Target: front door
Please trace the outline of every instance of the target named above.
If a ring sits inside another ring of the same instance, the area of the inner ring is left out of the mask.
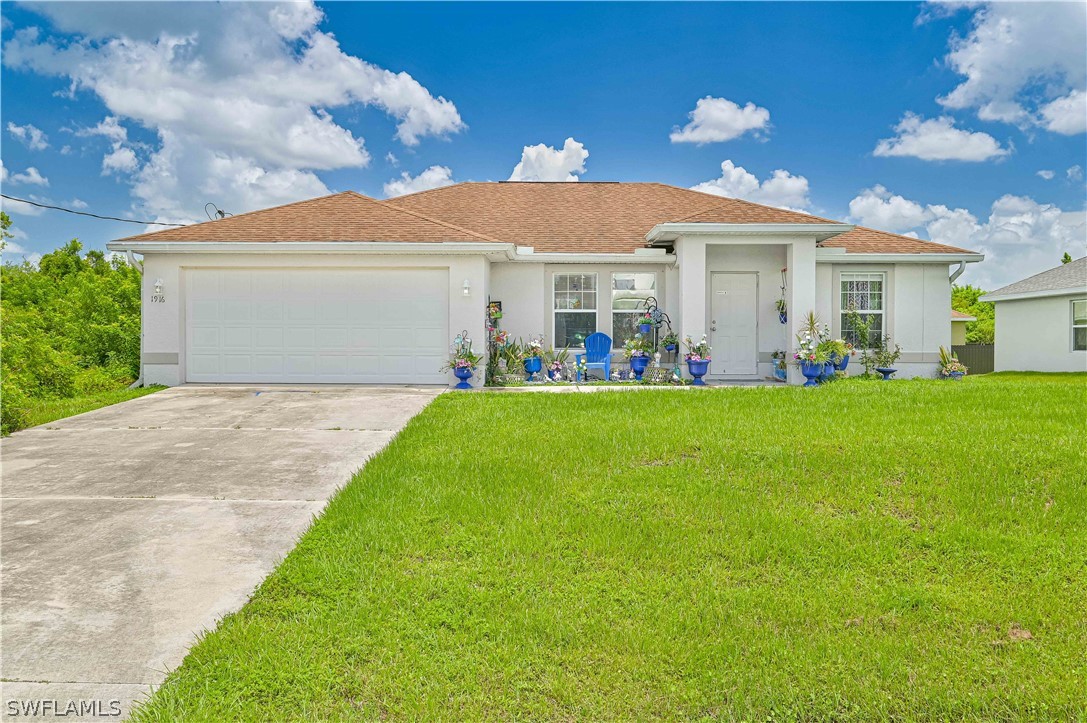
[[[711,330],[710,343],[712,350],[711,374],[715,376],[736,377],[757,377],[757,300],[758,282],[756,273],[713,273],[711,279]]]

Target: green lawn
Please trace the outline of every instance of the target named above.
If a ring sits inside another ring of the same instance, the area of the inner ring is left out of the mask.
[[[36,426],[103,407],[143,396],[161,390],[163,386],[154,386],[134,389],[121,389],[97,392],[85,395],[61,399],[31,399],[26,409],[28,422],[25,427]]]
[[[1087,376],[993,376],[954,382],[841,382],[822,389],[762,388],[581,394],[451,394],[440,397],[346,487],[249,603],[201,641],[135,720],[410,719],[714,720],[1063,719],[1087,717],[1087,448],[1084,444]]]

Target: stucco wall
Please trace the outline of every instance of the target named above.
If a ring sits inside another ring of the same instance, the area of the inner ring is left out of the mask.
[[[951,345],[965,345],[966,343],[967,326],[968,322],[964,321],[951,321]]]
[[[486,259],[479,255],[451,256],[397,256],[330,254],[166,254],[148,253],[144,258],[143,296],[144,332],[143,349],[144,377],[147,384],[177,385],[185,381],[185,322],[184,275],[186,269],[198,267],[237,268],[446,268],[449,273],[449,327],[451,336],[466,328],[474,341],[477,353],[485,352]],[[163,283],[164,302],[151,302],[155,282],[160,278]],[[470,293],[466,297],[462,291],[465,279],[470,283]],[[451,383],[456,381],[450,372]]]
[[[1071,351],[1071,300],[1085,298],[1084,294],[995,302],[996,322],[995,371],[1033,371],[1056,372],[1087,371],[1087,351]]]

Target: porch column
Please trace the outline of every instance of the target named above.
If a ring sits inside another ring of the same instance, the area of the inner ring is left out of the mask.
[[[709,332],[706,322],[707,297],[706,288],[706,240],[698,237],[686,237],[677,241],[676,248],[677,255],[680,307],[680,351],[683,352],[682,340],[689,335],[696,343],[701,336]]]
[[[790,384],[803,384],[805,379],[799,369],[792,364],[791,354],[796,345],[796,336],[809,311],[814,311],[816,307],[816,244],[814,239],[796,239],[787,245],[788,327],[788,336],[786,340],[787,360],[789,364],[788,380]]]

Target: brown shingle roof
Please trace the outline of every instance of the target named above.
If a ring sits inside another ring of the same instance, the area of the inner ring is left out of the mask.
[[[816,224],[836,222],[798,212],[712,195],[658,183],[609,183],[469,182],[381,201],[351,191],[198,224],[119,239],[146,241],[228,241],[279,242],[285,241],[460,242],[500,242],[533,247],[539,253],[630,253],[647,245],[645,236],[655,225],[666,222],[756,224]],[[859,227],[822,242],[823,247],[847,249],[851,253],[970,253],[964,250],[890,233]]]
[[[826,220],[804,214],[656,183],[547,182],[468,182],[391,199],[385,203],[451,222],[521,246],[532,246],[537,252],[628,253],[646,246],[645,236],[656,224],[686,220],[706,212],[717,222],[740,223],[833,223]]]
[[[497,242],[483,234],[460,228],[445,221],[432,219],[411,210],[391,206],[354,192],[349,191],[258,211],[241,214],[223,219],[129,237],[121,240],[160,241],[250,241],[255,242],[324,241],[417,242]]]
[[[951,311],[951,320],[967,321],[971,321],[976,320],[975,316],[953,309]]]
[[[844,248],[850,253],[975,253],[970,251],[929,241],[858,226],[853,230],[828,239],[820,244],[823,248]]]

